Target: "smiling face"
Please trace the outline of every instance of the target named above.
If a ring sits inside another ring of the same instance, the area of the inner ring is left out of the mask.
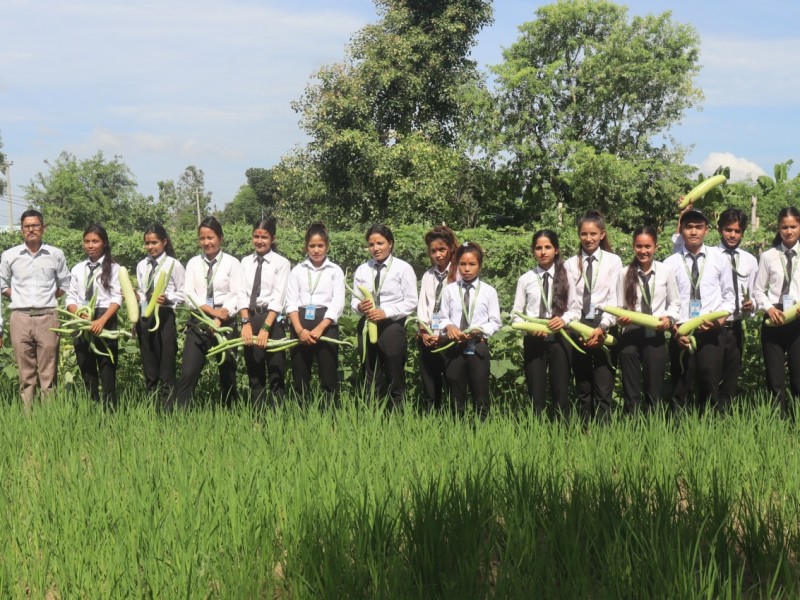
[[[479,258],[477,252],[467,251],[460,256],[458,267],[460,275],[463,280],[468,282],[472,281],[478,277],[481,269]]]
[[[744,231],[738,221],[735,222],[730,223],[719,228],[720,238],[727,249],[737,249],[743,236]]]
[[[144,236],[144,243],[147,254],[151,257],[156,258],[160,256],[164,253],[166,246],[166,240],[162,240],[154,233],[149,233]]]
[[[684,240],[685,247],[689,252],[694,253],[703,245],[705,237],[708,231],[708,224],[704,221],[687,221],[681,224],[681,234]]]
[[[643,233],[636,236],[633,246],[634,252],[641,269],[646,272],[649,270],[652,265],[653,258],[657,248],[657,244],[651,235]]]
[[[84,235],[83,240],[83,247],[91,263],[96,263],[102,256],[105,248],[105,244],[101,238],[97,233],[90,232]]]
[[[198,242],[201,249],[208,259],[214,259],[220,252],[222,240],[211,228],[205,227],[200,227],[198,231]]]
[[[444,271],[449,265],[451,258],[451,249],[442,239],[433,239],[428,247],[428,254],[433,264],[437,267],[439,271]]]
[[[274,242],[274,238],[270,232],[264,229],[255,229],[252,234],[252,243],[257,254],[264,255],[270,251]]]
[[[793,248],[800,236],[800,220],[791,216],[787,216],[782,218],[779,225],[779,234],[784,245],[788,248]]]
[[[320,235],[312,235],[306,246],[306,252],[311,262],[315,267],[319,267],[324,263],[328,250],[328,245],[324,238]]]
[[[581,246],[585,253],[591,255],[599,248],[602,241],[606,236],[606,232],[595,223],[590,221],[582,223],[579,230],[579,235]]]
[[[540,235],[534,243],[533,250],[535,258],[540,268],[547,270],[551,267],[555,259],[559,252],[555,247],[550,239],[544,235]]]
[[[379,262],[382,262],[388,258],[393,248],[393,244],[385,237],[378,233],[372,233],[368,239],[368,249],[373,259]]]

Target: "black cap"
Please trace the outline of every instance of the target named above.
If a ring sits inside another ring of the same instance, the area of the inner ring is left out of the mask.
[[[693,208],[682,213],[680,217],[679,224],[682,225],[687,221],[691,222],[695,222],[702,221],[709,225],[711,224],[708,218],[703,212],[695,208]]]

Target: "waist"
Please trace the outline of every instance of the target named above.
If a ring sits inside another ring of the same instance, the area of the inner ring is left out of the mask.
[[[12,312],[17,312],[26,314],[30,316],[36,316],[51,315],[55,313],[55,308],[18,308],[12,309]]]
[[[251,314],[262,314],[267,313],[269,309],[267,305],[258,305],[254,307],[249,307],[248,310]]]

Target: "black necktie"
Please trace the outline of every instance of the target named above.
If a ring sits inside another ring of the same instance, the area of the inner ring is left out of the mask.
[[[782,285],[780,302],[783,303],[783,296],[788,295],[790,290],[790,286],[792,275],[792,262],[793,258],[796,254],[795,250],[792,249],[785,252],[786,262],[786,268]],[[784,307],[784,309],[788,309],[790,307]]]
[[[375,268],[376,272],[374,280],[374,292],[373,297],[374,303],[374,307],[380,307],[380,301],[381,277],[380,275],[381,271],[385,266],[385,264],[375,262]]]
[[[725,253],[729,254],[731,263],[732,275],[732,281],[735,293],[735,308],[734,315],[738,315],[740,311],[739,286],[738,276],[735,259],[736,251],[735,249],[726,249]]]
[[[254,312],[257,306],[257,302],[261,289],[262,269],[265,258],[261,256],[257,256],[257,265],[250,297],[249,306],[249,311]]]
[[[148,282],[148,286],[146,292],[146,299],[149,301],[152,297],[154,289],[154,285],[155,271],[159,262],[156,259],[152,257],[148,259],[150,266],[150,268],[147,280]]]
[[[640,271],[639,273],[639,277],[642,283],[641,312],[645,314],[652,314],[652,299],[649,286],[649,282],[653,272],[645,274]]]
[[[95,270],[100,266],[100,263],[91,264],[87,263],[87,265],[89,272],[88,272],[86,288],[85,293],[85,301],[88,302],[90,301],[94,294],[94,290],[95,280],[93,275]]]
[[[700,277],[698,263],[700,257],[705,255],[702,253],[696,255],[689,253],[687,256],[692,260],[690,300],[701,300],[700,287]]]
[[[444,282],[447,276],[447,272],[442,273],[434,272],[434,276],[435,276],[437,280],[437,284],[434,297],[435,301],[434,306],[434,313],[438,313],[440,311],[441,301],[441,294]]]
[[[593,276],[593,268],[592,264],[595,259],[594,255],[586,258],[587,263],[584,278],[584,285],[582,297],[583,309],[583,316],[585,319],[590,309],[591,303]]]
[[[207,266],[208,268],[206,278],[207,287],[206,290],[206,298],[211,300],[213,305],[214,290],[213,292],[213,269],[218,259],[214,259],[210,261],[207,261]]]
[[[540,298],[539,317],[542,318],[547,318],[547,314],[548,310],[547,305],[547,300],[549,296],[549,282],[550,274],[546,272],[542,276],[542,293]]]
[[[467,313],[469,309],[470,295],[470,291],[473,287],[472,283],[466,282],[462,286],[464,290],[462,312],[460,323],[460,327],[461,331],[466,330],[469,326],[468,317]]]

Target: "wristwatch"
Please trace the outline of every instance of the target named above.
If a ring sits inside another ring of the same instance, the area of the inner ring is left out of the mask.
[[[242,317],[244,318],[241,318],[241,324],[244,325],[249,323],[250,321],[250,319],[246,317]]]

